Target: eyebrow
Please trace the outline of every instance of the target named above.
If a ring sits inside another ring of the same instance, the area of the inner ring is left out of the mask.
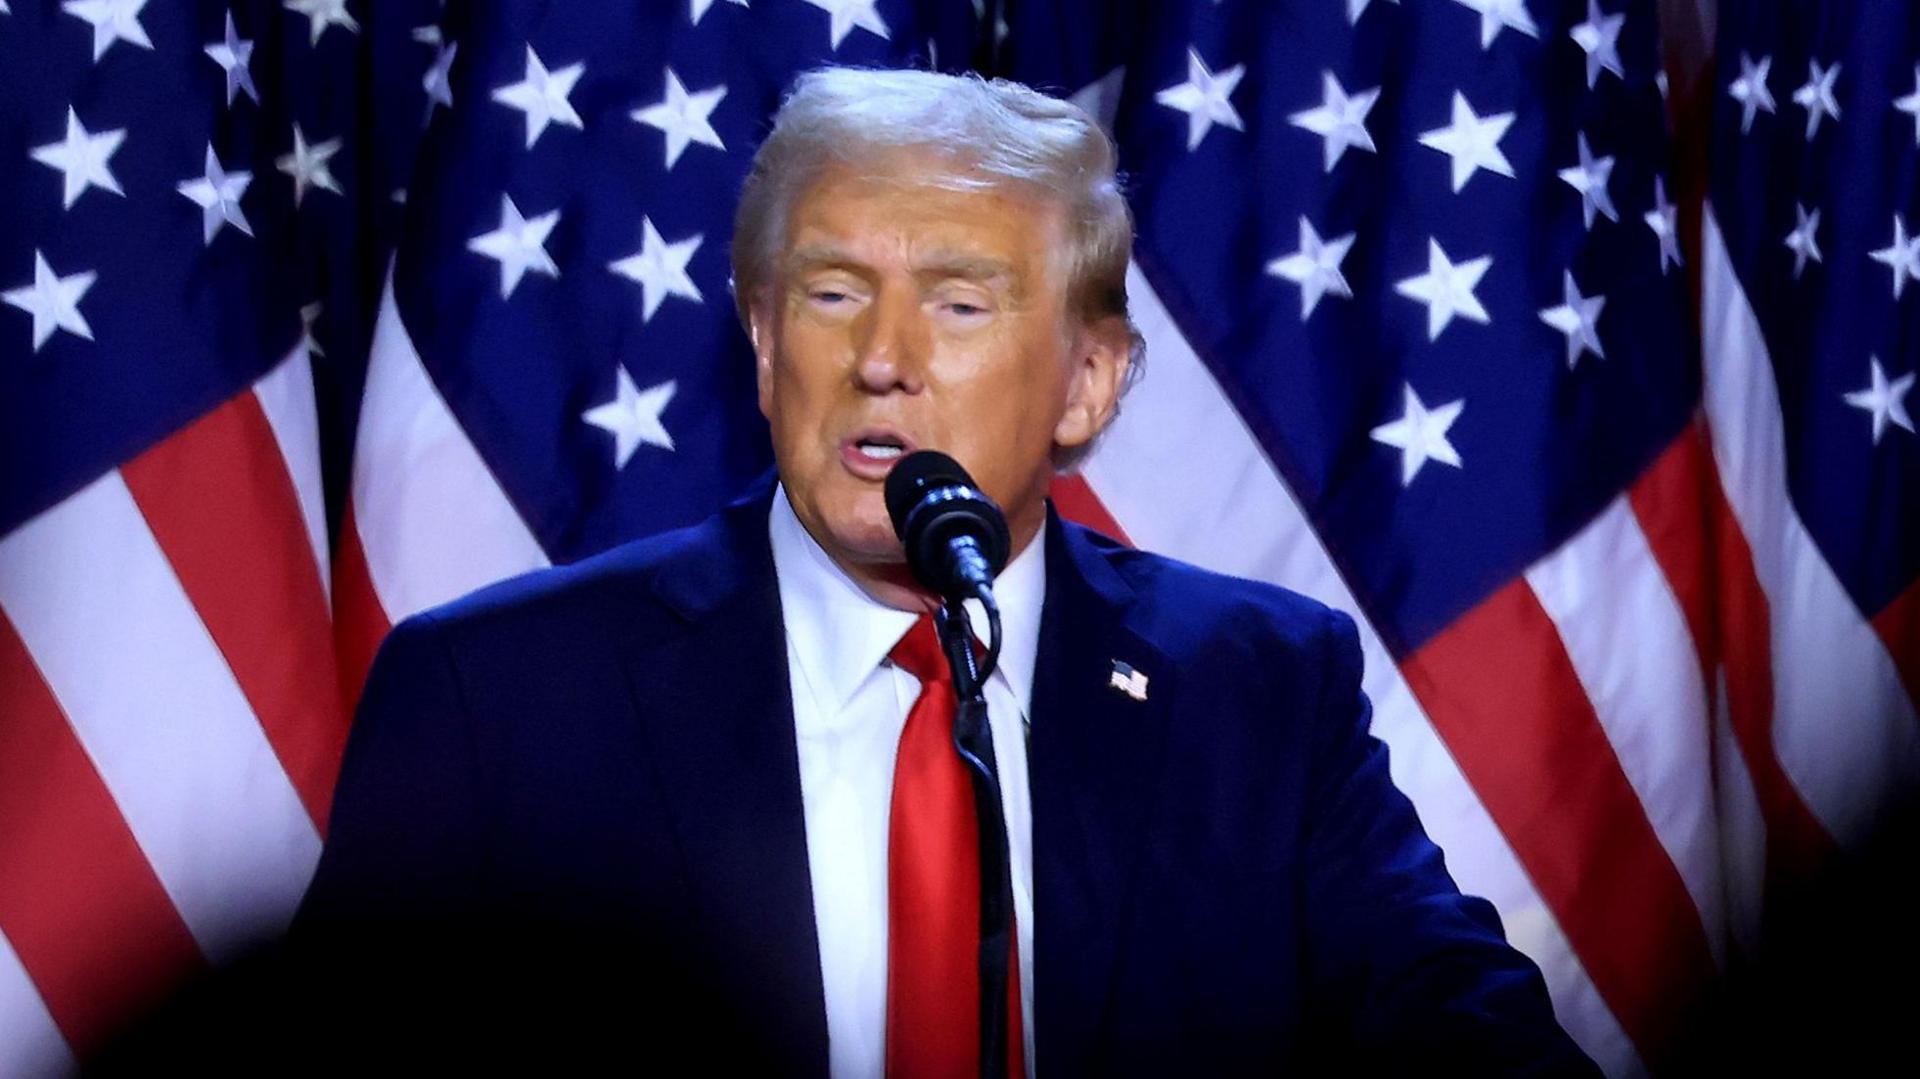
[[[919,277],[952,278],[983,282],[1004,277],[1011,285],[1018,280],[1013,267],[1009,262],[994,258],[956,253],[936,252],[920,263],[915,272]]]
[[[823,267],[855,269],[861,264],[841,248],[824,244],[811,244],[793,248],[782,261],[788,273]]]
[[[1004,280],[1017,291],[1019,279],[1012,264],[1000,259],[956,252],[935,251],[920,261],[914,271],[916,278],[937,280],[958,279],[981,282]],[[857,270],[865,268],[866,264],[842,248],[829,244],[808,244],[794,248],[784,260],[787,271],[793,273],[824,267]]]

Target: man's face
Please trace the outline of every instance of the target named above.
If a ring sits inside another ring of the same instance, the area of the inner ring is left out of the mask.
[[[1063,214],[1054,203],[1014,191],[952,191],[925,182],[936,164],[923,155],[901,153],[872,168],[831,167],[791,207],[783,250],[766,291],[752,306],[760,407],[770,423],[780,476],[800,520],[836,561],[849,568],[897,563],[903,558],[883,503],[883,481],[897,458],[916,449],[937,449],[952,455],[1005,510],[1018,548],[1041,526],[1056,447],[1071,448],[1092,439],[1111,413],[1128,358],[1125,320],[1113,318],[1090,328],[1069,315],[1065,276]]]

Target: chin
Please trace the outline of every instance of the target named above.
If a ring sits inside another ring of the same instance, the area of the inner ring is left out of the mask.
[[[836,543],[851,560],[867,564],[903,563],[905,558],[903,547],[893,531],[890,522],[877,525],[863,521],[832,527]]]
[[[904,562],[904,551],[895,533],[880,493],[876,491],[857,493],[848,498],[834,500],[840,504],[824,507],[824,530],[831,536],[832,544],[843,557],[863,563]]]

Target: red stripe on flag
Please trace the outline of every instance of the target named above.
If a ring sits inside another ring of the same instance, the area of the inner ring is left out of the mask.
[[[88,1052],[204,965],[196,945],[10,621],[0,612],[0,807],[0,924],[59,1029],[76,1052]]]
[[[1873,617],[1872,624],[1891,654],[1906,690],[1916,709],[1920,711],[1920,579]]]
[[[342,524],[334,565],[335,625],[341,697],[350,715],[357,706],[365,681],[380,644],[391,628],[391,621],[374,588],[350,498]]]
[[[1705,685],[1713,688],[1720,659],[1720,636],[1716,623],[1717,593],[1709,553],[1710,511],[1707,484],[1711,475],[1703,433],[1695,426],[1670,445],[1628,491],[1629,503],[1687,621]]]
[[[328,605],[288,468],[257,397],[246,391],[123,466],[122,475],[158,543],[231,670],[295,789],[322,835],[345,742],[346,718],[338,697]]]
[[[1768,600],[1758,578],[1749,547],[1720,484],[1704,429],[1695,425],[1663,453],[1631,489],[1628,497],[1654,554],[1686,614],[1707,686],[1714,687],[1723,671],[1728,719],[1753,784],[1766,827],[1769,874],[1785,881],[1806,881],[1834,850],[1834,845],[1782,768],[1774,743],[1773,661]]]
[[[1555,916],[1592,981],[1649,1064],[1657,1066],[1673,1050],[1716,973],[1698,911],[1629,782],[1546,612],[1523,578],[1517,579],[1456,621],[1401,664],[1408,683]]]
[[[1051,485],[1050,496],[1061,516],[1099,532],[1123,544],[1132,545],[1130,538],[1079,474],[1056,475]]]

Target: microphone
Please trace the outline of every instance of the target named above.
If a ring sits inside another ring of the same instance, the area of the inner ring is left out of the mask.
[[[1010,555],[1010,534],[1003,512],[993,500],[977,489],[964,469],[949,456],[933,450],[920,450],[904,456],[889,472],[884,485],[884,499],[894,527],[903,544],[910,569],[923,585],[952,601],[978,597],[992,605],[991,583]]]
[[[1018,996],[1009,996],[1008,936],[1013,930],[1008,843],[984,687],[997,665],[1002,643],[1002,624],[991,583],[1010,557],[1011,537],[1004,513],[949,455],[924,449],[902,457],[886,475],[883,499],[912,571],[922,584],[945,598],[942,609],[934,613],[934,623],[950,670],[957,706],[950,740],[968,771],[977,825],[981,946],[978,955],[983,1076],[1006,1075],[1009,999],[1017,1008]],[[990,623],[987,650],[978,661],[965,601],[977,598]]]

